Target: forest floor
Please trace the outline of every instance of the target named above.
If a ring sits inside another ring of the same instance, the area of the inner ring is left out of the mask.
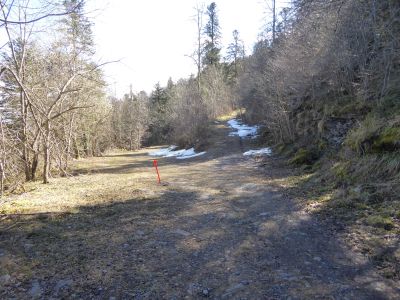
[[[155,148],[132,152],[117,152],[98,158],[75,161],[73,177],[53,178],[50,185],[32,183],[26,187],[28,192],[8,198],[2,205],[0,214],[0,299],[196,299],[200,298],[229,299],[400,299],[399,282],[382,276],[367,257],[352,245],[349,232],[322,218],[320,212],[324,207],[312,208],[295,187],[308,178],[285,166],[275,156],[256,159],[243,156],[243,152],[256,147],[252,141],[228,136],[230,130],[225,123],[214,124],[210,147],[205,155],[185,160],[170,158],[159,158],[159,167],[163,184],[157,184],[151,158],[147,153]]]

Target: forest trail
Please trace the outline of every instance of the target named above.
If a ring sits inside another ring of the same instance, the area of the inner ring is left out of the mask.
[[[30,199],[31,207],[19,210],[15,208],[15,215],[2,216],[0,242],[0,298],[6,298],[137,299],[288,299],[394,299],[400,297],[399,287],[393,282],[376,274],[367,259],[347,249],[331,229],[319,221],[316,216],[306,212],[300,204],[288,197],[287,190],[291,188],[289,170],[276,169],[269,157],[261,168],[253,158],[244,157],[242,153],[254,146],[251,141],[228,136],[230,130],[224,123],[214,125],[211,147],[205,155],[190,159],[160,158],[159,165],[163,185],[157,185],[151,157],[147,155],[148,149],[131,153],[119,153],[78,163],[76,177],[54,179],[50,186],[41,186],[14,199],[19,200]],[[42,200],[44,191],[49,200]],[[17,212],[30,213],[21,216]]]

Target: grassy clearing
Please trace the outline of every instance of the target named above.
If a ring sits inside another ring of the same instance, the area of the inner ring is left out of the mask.
[[[159,166],[163,183],[170,185],[159,185],[156,180],[156,175],[152,164],[154,159],[146,154],[156,148],[132,152],[114,152],[102,157],[79,160],[74,162],[72,172],[75,176],[52,179],[50,184],[45,185],[38,182],[26,184],[26,193],[8,197],[2,201],[0,220],[0,252],[5,250],[7,255],[0,257],[0,275],[11,276],[13,282],[25,282],[20,288],[9,288],[16,295],[24,295],[31,281],[35,279],[55,278],[55,284],[73,274],[77,276],[75,290],[79,294],[81,287],[77,281],[83,273],[85,284],[97,285],[112,281],[110,276],[121,276],[125,268],[122,257],[125,245],[132,243],[141,244],[142,231],[152,232],[160,227],[169,226],[168,216],[175,216],[186,202],[192,201],[192,194],[197,191],[211,195],[221,193],[217,189],[207,186],[207,178],[198,177],[198,168],[207,170],[212,163],[207,161],[198,163],[197,170],[192,168],[190,163],[173,159],[173,163],[167,159],[159,159]],[[194,192],[181,191],[173,184],[180,180],[185,183],[191,178],[198,178],[201,187],[191,186],[189,182],[184,187]],[[145,274],[147,270],[141,270],[141,264],[130,267],[135,269],[136,274]],[[0,298],[3,290],[0,282]],[[89,289],[86,285],[85,292]]]
[[[216,118],[217,121],[221,122],[225,122],[231,119],[235,118],[240,117],[244,114],[245,114],[245,109],[241,108],[242,109],[237,109],[231,112],[230,114],[222,115]]]
[[[80,206],[95,205],[111,201],[119,201],[128,199],[140,195],[145,198],[150,194],[148,187],[154,180],[154,176],[152,168],[152,161],[145,156],[140,159],[135,158],[141,154],[141,152],[123,153],[110,153],[103,157],[78,160],[74,162],[72,168],[74,176],[58,178],[53,178],[50,184],[46,185],[36,182],[31,182],[26,184],[25,188],[27,192],[19,195],[12,195],[4,199],[0,209],[0,213],[5,214],[38,213],[51,212],[75,212]]]
[[[39,182],[27,183],[25,188],[27,192],[17,195],[12,195],[3,199],[0,209],[0,214],[28,214],[51,213],[78,213],[81,207],[102,205],[137,200],[146,200],[155,198],[170,187],[157,184],[157,176],[153,167],[153,157],[147,155],[147,152],[155,150],[160,147],[155,147],[133,152],[113,152],[101,157],[78,160],[73,163],[72,170],[74,176],[53,178],[49,184],[45,185]],[[159,166],[162,182],[172,183],[182,179],[184,173],[186,179],[197,176],[196,171],[192,169],[183,161],[178,161],[171,157],[175,164],[168,163],[168,159],[159,159]],[[199,163],[200,168],[207,168],[212,162]]]

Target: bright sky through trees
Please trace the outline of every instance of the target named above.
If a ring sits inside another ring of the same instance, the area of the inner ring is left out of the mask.
[[[196,37],[196,26],[193,18],[195,14],[194,8],[199,2],[195,0],[148,0],[144,1],[118,0],[87,0],[87,9],[94,24],[95,41],[97,45],[97,58],[106,61],[121,59],[119,63],[109,65],[104,68],[105,74],[110,86],[110,93],[120,96],[129,91],[129,87],[131,83],[134,91],[144,90],[149,92],[159,80],[161,85],[165,85],[170,75],[174,81],[196,73],[196,67],[191,59],[186,56],[192,54],[195,49]],[[246,50],[249,54],[259,34],[266,26],[266,19],[270,20],[270,15],[267,3],[272,1],[254,0],[239,1],[223,0],[216,0],[218,14],[222,31],[222,40],[224,48],[232,41],[232,30],[237,29],[246,46]],[[204,2],[205,6],[213,1]],[[205,25],[206,16],[203,21]]]

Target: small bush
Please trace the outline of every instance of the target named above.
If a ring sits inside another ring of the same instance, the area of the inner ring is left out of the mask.
[[[385,128],[382,133],[377,136],[373,143],[372,148],[375,152],[388,151],[394,151],[400,149],[400,128],[396,127],[391,127],[393,128]]]
[[[337,163],[332,167],[332,171],[335,177],[336,181],[341,182],[348,181],[349,179],[348,165],[344,163]]]
[[[380,129],[382,125],[380,120],[373,116],[369,115],[357,128],[352,129],[345,140],[345,144],[349,146],[353,150],[360,154],[364,154],[370,151],[371,145],[374,137]]]
[[[394,224],[391,218],[375,215],[376,216],[371,216],[367,218],[366,223],[367,225],[379,228],[382,228],[386,230],[390,230],[394,228]]]
[[[305,148],[301,148],[299,149],[298,149],[293,158],[288,161],[292,164],[297,165],[312,165],[318,158],[318,152],[313,150],[314,149],[310,150]]]
[[[400,91],[398,87],[399,82],[397,79],[397,82],[393,82],[392,85],[395,84],[397,85],[391,87],[391,92],[380,100],[376,109],[379,114],[383,117],[390,117],[398,115],[400,111],[400,103],[399,101]]]

